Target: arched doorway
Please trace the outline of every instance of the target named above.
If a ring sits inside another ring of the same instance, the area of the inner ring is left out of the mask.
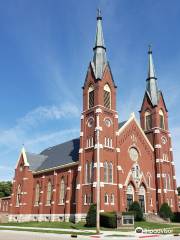
[[[145,213],[146,211],[146,191],[144,186],[142,184],[139,189],[139,203],[143,212]]]
[[[127,211],[132,203],[133,203],[134,199],[134,186],[130,183],[127,187],[126,195],[127,209]]]

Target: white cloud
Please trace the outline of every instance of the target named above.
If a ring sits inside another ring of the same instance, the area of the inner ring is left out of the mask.
[[[32,149],[34,144],[38,150],[38,144],[46,143],[50,143],[54,142],[53,137],[56,138],[61,135],[68,133],[70,135],[71,129],[59,131],[48,133],[48,129],[42,132],[38,129],[43,123],[47,124],[48,121],[54,121],[62,119],[69,119],[78,117],[80,114],[78,108],[73,104],[68,103],[61,106],[42,106],[35,109],[29,112],[23,117],[17,120],[17,124],[10,129],[0,130],[0,137],[1,135],[0,142],[1,156],[6,154],[11,151],[15,149],[19,149],[23,144],[31,146]],[[75,130],[73,128],[72,132],[73,134]],[[59,138],[59,143],[61,140]]]
[[[79,110],[75,105],[68,103],[66,103],[59,107],[57,106],[41,106],[33,110],[28,113],[22,118],[17,121],[17,125],[16,128],[18,127],[22,128],[22,126],[26,126],[36,125],[43,121],[50,120],[58,120],[62,118],[76,117],[80,115]]]

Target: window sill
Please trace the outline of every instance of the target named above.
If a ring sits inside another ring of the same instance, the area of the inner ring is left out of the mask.
[[[89,146],[91,147],[86,147],[85,150],[88,150],[94,148],[94,146]]]
[[[39,204],[34,204],[34,207],[39,207]]]
[[[104,149],[105,148],[112,150],[115,148],[113,147],[112,147],[104,145]]]
[[[47,205],[44,205],[48,207],[52,205],[50,204],[46,204]]]
[[[66,205],[64,204],[66,203],[60,203],[57,205],[62,206]]]

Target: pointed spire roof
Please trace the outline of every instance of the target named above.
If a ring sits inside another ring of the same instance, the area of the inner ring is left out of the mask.
[[[147,80],[146,91],[150,99],[153,106],[156,106],[158,103],[159,97],[159,93],[157,84],[157,80],[155,72],[154,63],[153,65],[152,51],[151,46],[149,46],[148,57],[148,76],[146,82]]]
[[[94,54],[92,64],[94,72],[96,79],[102,79],[103,74],[105,67],[107,63],[106,50],[104,42],[103,32],[102,27],[102,18],[100,10],[98,8],[97,21],[96,35],[95,40],[95,45],[93,49],[94,50]]]

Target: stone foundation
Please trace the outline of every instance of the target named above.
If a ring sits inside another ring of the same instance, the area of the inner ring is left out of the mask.
[[[86,219],[86,214],[50,214],[52,215],[48,214],[13,214],[12,216],[12,214],[8,216],[9,223],[10,222],[28,222],[32,221],[43,222],[64,222],[62,221],[69,222],[69,221],[74,222],[85,221]]]

